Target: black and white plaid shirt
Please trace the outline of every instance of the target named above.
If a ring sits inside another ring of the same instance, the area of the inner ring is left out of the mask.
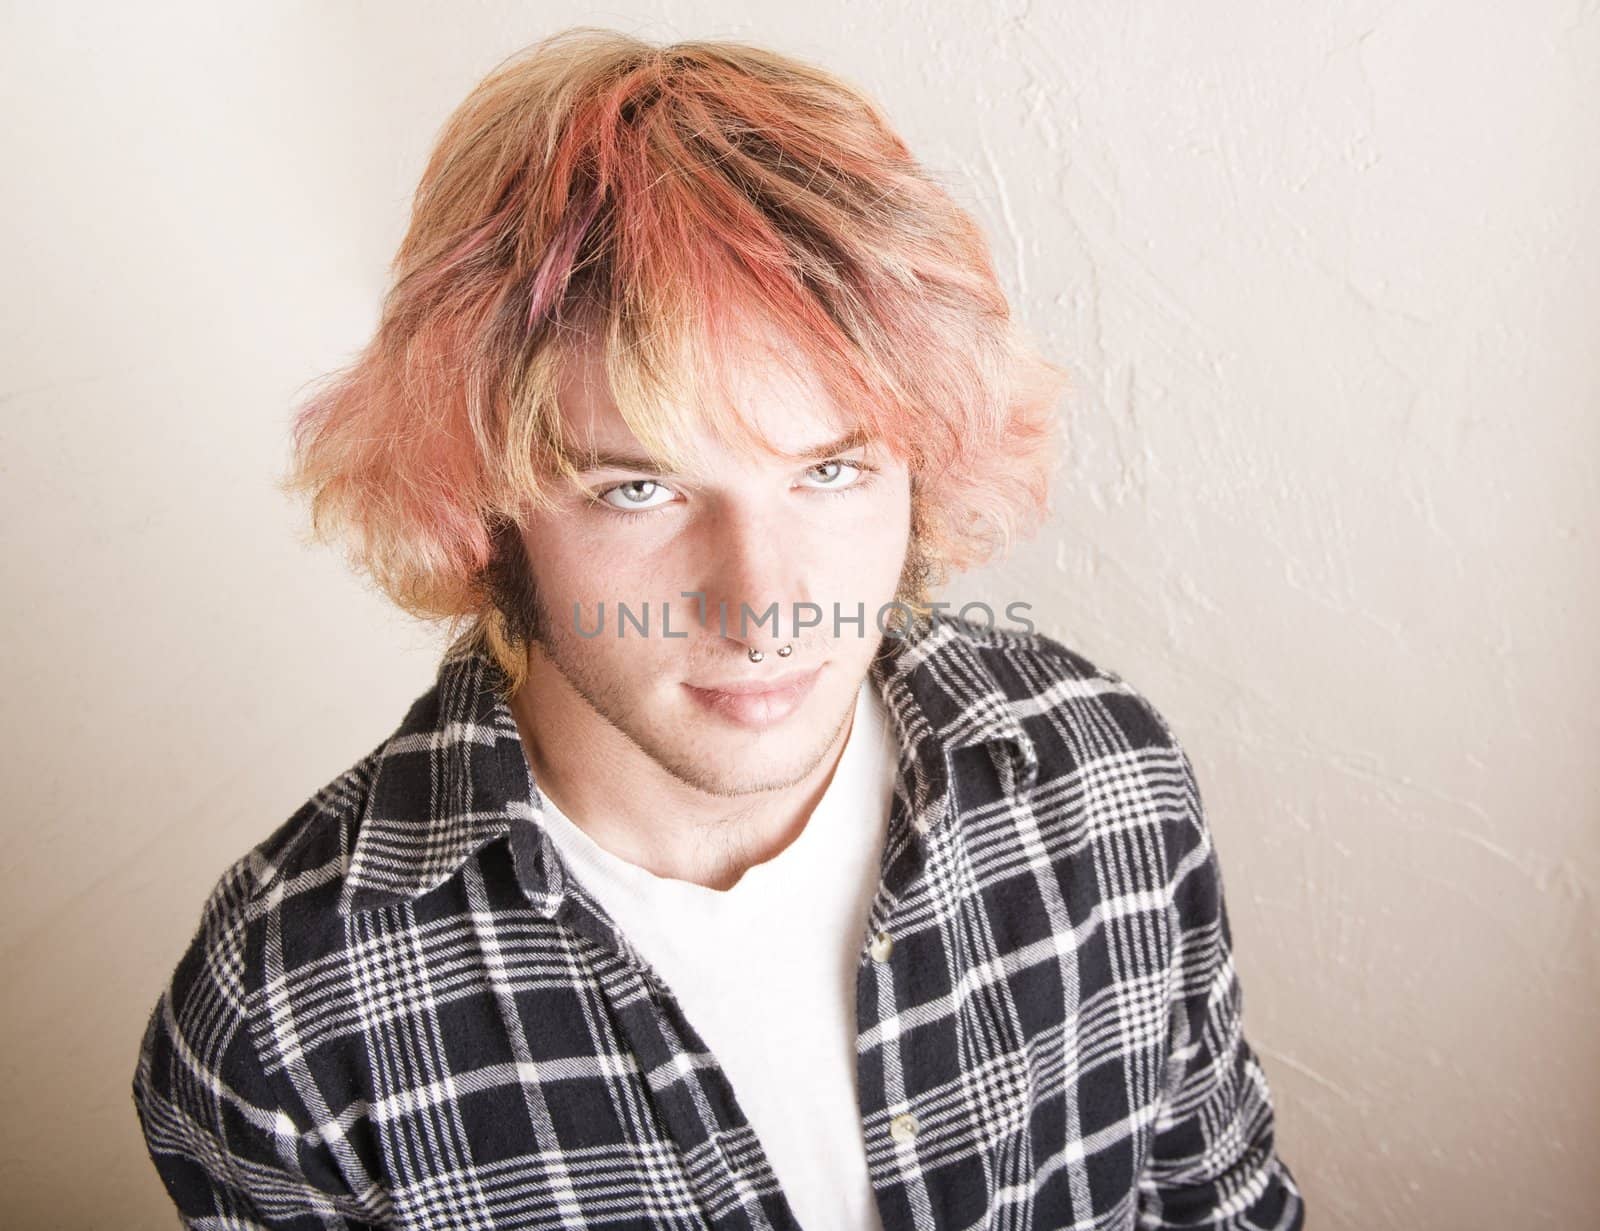
[[[671,994],[566,867],[540,825],[540,800],[492,659],[458,651],[388,739],[325,787],[223,877],[148,1026],[133,1088],[151,1154],[187,1225],[199,1228],[550,1228],[795,1230],[797,1221],[725,1075]],[[1047,637],[941,619],[904,640],[888,639],[872,669],[902,748],[878,888],[857,958],[859,1126],[884,1229],[1196,1228],[1295,1231],[1305,1222],[1301,1193],[1274,1145],[1274,1102],[1245,1036],[1219,866],[1190,761],[1157,711],[1126,682]]]

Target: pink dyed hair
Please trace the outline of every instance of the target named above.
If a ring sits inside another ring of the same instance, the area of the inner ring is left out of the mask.
[[[1069,377],[1035,352],[1014,321],[978,225],[917,162],[869,97],[817,67],[742,43],[697,41],[657,46],[616,31],[579,26],[548,38],[503,61],[450,116],[422,176],[376,334],[352,364],[324,378],[293,420],[294,460],[283,489],[310,495],[313,537],[345,533],[351,562],[411,615],[452,621],[455,636],[490,648],[516,685],[527,660],[493,582],[516,535],[506,533],[573,463],[554,395],[564,360],[587,339],[602,340],[617,408],[642,445],[658,457],[680,462],[691,415],[736,443],[752,439],[726,401],[705,398],[701,386],[745,356],[755,316],[789,339],[840,409],[909,463],[914,537],[900,598],[919,607],[949,570],[975,567],[1034,531],[1049,511],[1050,485],[1060,458],[1056,402]]]

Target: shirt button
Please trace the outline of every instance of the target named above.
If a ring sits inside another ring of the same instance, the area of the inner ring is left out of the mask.
[[[915,1139],[919,1127],[916,1118],[911,1113],[904,1113],[894,1117],[890,1123],[889,1129],[891,1137],[898,1142],[909,1142]]]
[[[871,943],[870,952],[873,959],[880,963],[886,962],[889,958],[893,948],[893,939],[887,932],[878,932]]]

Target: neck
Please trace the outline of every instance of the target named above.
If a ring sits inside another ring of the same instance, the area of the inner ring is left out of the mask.
[[[542,654],[531,655],[528,678],[510,702],[537,789],[603,849],[656,875],[726,891],[738,882],[748,868],[774,858],[799,836],[829,784],[853,725],[853,704],[817,763],[801,779],[782,787],[729,796],[703,790],[666,768],[597,711]]]

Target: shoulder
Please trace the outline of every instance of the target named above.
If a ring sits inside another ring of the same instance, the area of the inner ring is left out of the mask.
[[[313,793],[266,837],[224,871],[202,903],[198,925],[161,990],[145,1028],[134,1078],[134,1098],[153,1148],[162,1143],[171,1108],[183,1107],[182,1115],[222,1132],[212,1121],[230,1105],[263,1124],[279,1101],[256,1045],[267,967],[264,939],[272,922],[289,920],[291,927],[275,929],[281,949],[285,933],[318,937],[330,948],[342,943],[343,930],[336,905],[346,859],[374,771],[377,748]]]
[[[1071,645],[1040,631],[953,621],[939,670],[949,677],[965,676],[978,681],[947,684],[942,691],[962,696],[966,711],[982,710],[987,731],[1005,736],[1013,755],[1013,780],[1026,783],[1035,814],[1074,833],[1156,833],[1159,847],[1174,853],[1204,841],[1199,795],[1192,764],[1174,728],[1154,699],[1120,672]]]
[[[983,686],[1002,699],[1005,716],[996,720],[997,728],[1017,735],[1018,771],[1029,779],[1027,819],[1069,852],[1086,847],[1164,902],[1172,900],[1180,884],[1190,884],[1189,894],[1203,894],[1215,867],[1213,840],[1194,766],[1172,723],[1144,690],[1075,647],[1043,633],[964,624],[956,630],[966,654],[982,665]]]
[[[197,928],[158,997],[145,1028],[132,1081],[132,1096],[149,1152],[179,1209],[202,1222],[218,1210],[242,1208],[246,1194],[268,1191],[285,1204],[304,1198],[319,1211],[338,1207],[350,1194],[336,1189],[314,1193],[299,1165],[316,1146],[303,1089],[287,1068],[285,1051],[270,1026],[269,987],[281,976],[284,951],[303,946],[303,936],[320,934],[341,945],[343,931],[334,906],[350,840],[372,772],[372,752],[315,792],[262,841],[226,869],[203,902]]]
[[[1031,733],[1077,735],[1092,739],[1092,747],[1182,752],[1172,726],[1148,694],[1117,670],[1088,656],[1083,650],[1030,627],[1024,629],[941,616],[982,668],[990,685]]]
[[[262,923],[275,913],[293,912],[298,926],[337,927],[336,903],[381,749],[380,745],[316,790],[252,848],[234,861],[219,877],[201,904],[199,923],[173,973],[166,993],[176,1008],[205,988],[208,994],[221,994],[241,1016],[250,987],[259,980],[259,936]]]

